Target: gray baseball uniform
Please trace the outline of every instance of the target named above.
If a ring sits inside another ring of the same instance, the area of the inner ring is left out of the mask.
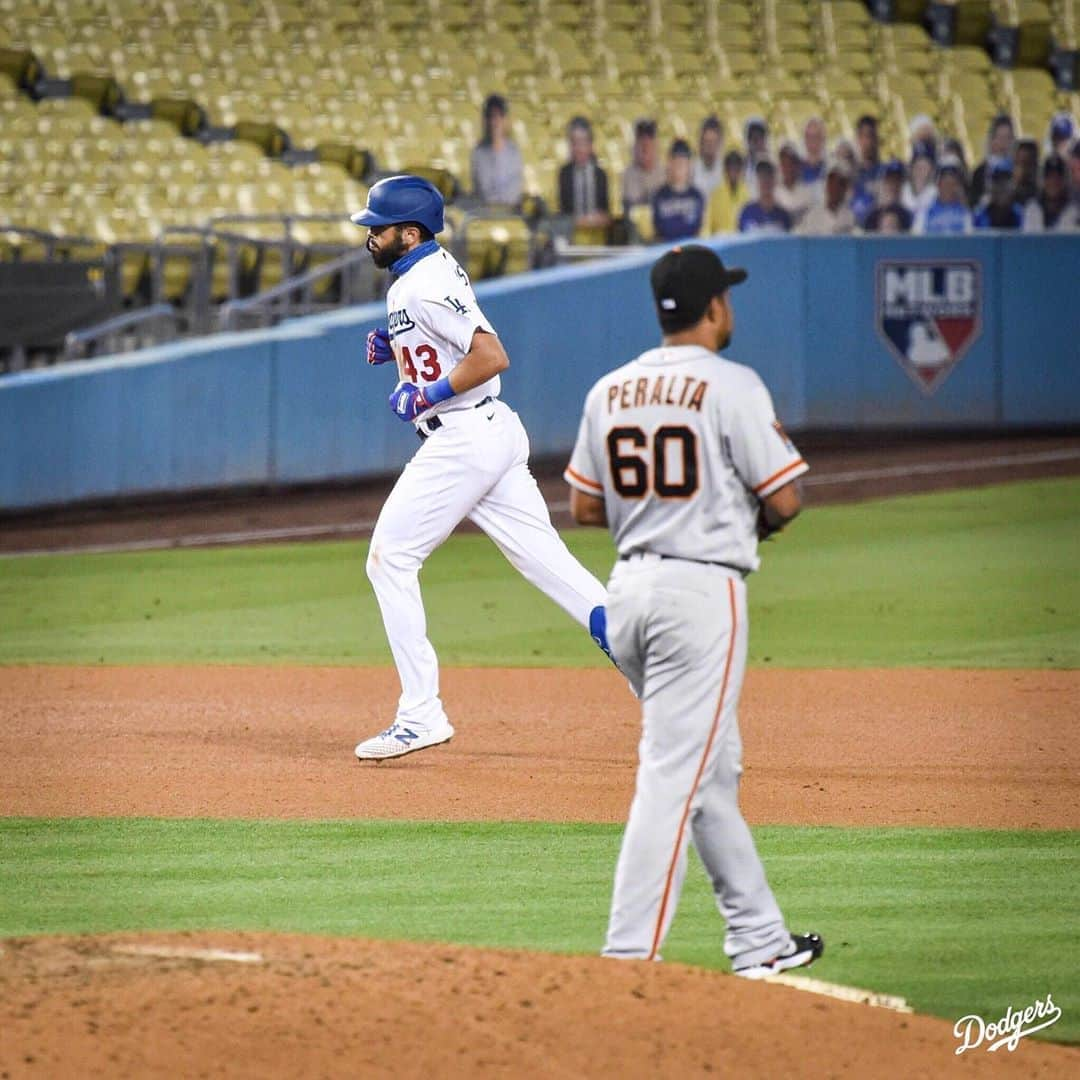
[[[588,394],[576,445],[564,478],[582,492],[603,498],[619,557],[609,580],[608,635],[614,656],[643,702],[643,723],[636,788],[617,868],[604,955],[656,959],[674,914],[686,869],[688,839],[692,839],[712,881],[718,907],[727,924],[725,951],[739,967],[767,962],[791,941],[738,803],[741,749],[736,710],[745,668],[748,636],[745,577],[758,567],[756,524],[759,502],[806,471],[808,467],[777,421],[769,393],[755,372],[694,345],[656,348],[602,378]]]

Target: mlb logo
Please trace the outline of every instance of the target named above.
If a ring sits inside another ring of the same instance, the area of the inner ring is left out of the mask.
[[[982,285],[980,264],[972,260],[884,260],[877,263],[875,301],[877,331],[905,372],[927,397],[935,392],[981,333]]]

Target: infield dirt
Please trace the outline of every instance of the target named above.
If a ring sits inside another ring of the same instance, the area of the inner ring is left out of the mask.
[[[516,1078],[737,1076],[742,1077],[1062,1077],[1080,1072],[1080,1050],[1023,1040],[1014,1052],[974,1049],[957,1058],[950,1022],[827,999],[781,986],[754,983],[689,967],[430,945],[276,935],[203,933],[4,941],[0,963],[0,1076],[173,1077],[512,1077]],[[153,950],[211,948],[259,953],[262,962],[244,963],[136,955],[118,950],[132,947]]]
[[[394,762],[358,764],[351,753],[355,743],[382,728],[393,715],[398,687],[393,670],[365,668],[267,667],[27,667],[0,667],[0,814],[28,816],[119,816],[477,820],[623,821],[631,799],[640,722],[637,703],[615,671],[528,669],[444,670],[443,695],[458,732],[452,744]],[[740,708],[746,770],[741,798],[748,821],[768,824],[939,825],[1015,828],[1080,828],[1080,743],[1073,737],[1080,679],[1078,671],[772,670],[750,669]]]

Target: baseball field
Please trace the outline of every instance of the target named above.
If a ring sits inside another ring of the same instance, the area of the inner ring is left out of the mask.
[[[551,602],[522,581],[483,536],[456,535],[429,560],[422,577],[431,637],[445,666],[443,695],[458,733],[451,745],[385,764],[357,764],[351,747],[391,721],[398,688],[374,599],[363,575],[366,540],[0,558],[0,1076],[801,1076],[1080,1075],[1080,780],[1080,477],[1061,477],[813,507],[765,551],[762,571],[751,580],[751,665],[739,715],[746,749],[742,805],[791,928],[822,932],[827,952],[802,978],[877,993],[880,1007],[727,976],[720,920],[695,857],[662,965],[599,959],[618,844],[633,788],[639,709],[620,676]],[[1051,996],[1061,1019],[1014,1046],[988,1052],[989,1039],[958,1057],[954,1023],[973,1014],[992,1024]],[[572,550],[602,578],[614,557],[605,532],[568,530]]]

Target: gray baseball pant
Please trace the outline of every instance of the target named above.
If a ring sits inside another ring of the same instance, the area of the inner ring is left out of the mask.
[[[692,840],[712,883],[718,908],[727,925],[724,950],[737,967],[770,961],[789,944],[789,935],[737,800],[742,751],[736,712],[746,664],[748,627],[745,583],[738,573],[727,568],[646,554],[617,562],[610,579],[607,612],[609,642],[616,659],[642,701],[643,724],[635,793],[619,856],[604,956],[657,960],[674,915],[686,871],[688,842]]]

